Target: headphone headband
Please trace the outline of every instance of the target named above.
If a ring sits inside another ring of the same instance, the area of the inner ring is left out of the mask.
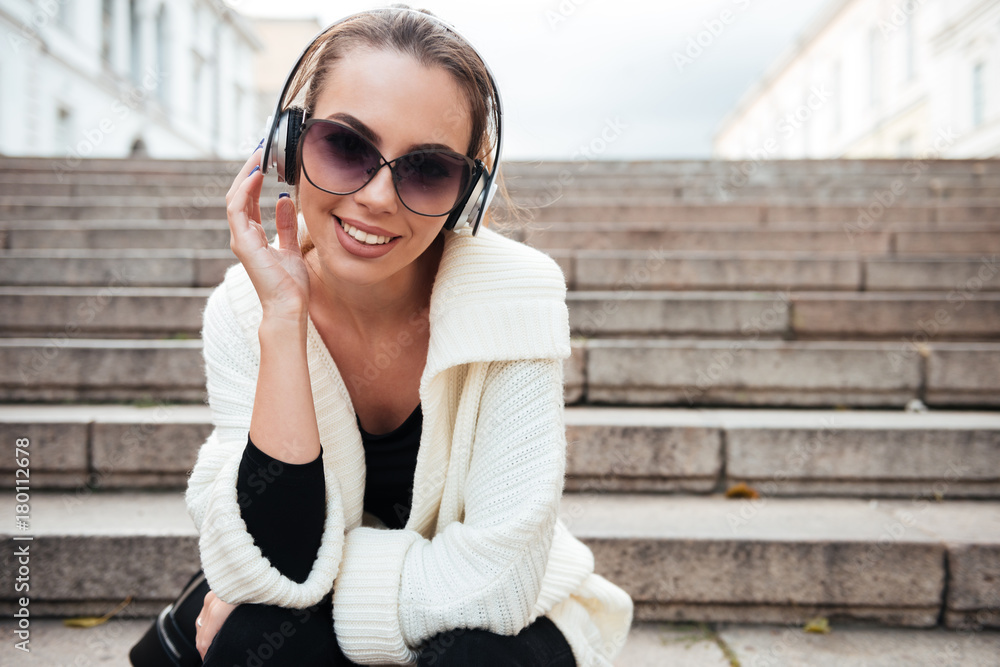
[[[437,17],[411,8],[388,7],[361,11],[338,20],[319,32],[305,47],[286,78],[272,115],[268,117],[264,148],[261,164],[261,172],[266,175],[271,168],[276,168],[279,180],[294,184],[298,162],[295,157],[298,135],[304,118],[302,112],[294,114],[295,108],[284,109],[285,99],[298,71],[306,57],[316,43],[337,26],[361,16],[392,11],[409,13],[434,22],[448,30],[465,43],[476,55],[485,68],[491,86],[497,121],[495,150],[492,169],[485,167],[471,185],[469,195],[448,218],[444,228],[457,232],[465,226],[471,226],[473,236],[478,231],[479,225],[498,187],[496,180],[499,170],[502,147],[502,125],[503,111],[501,95],[491,68],[474,45],[456,29]],[[293,171],[285,173],[286,165]]]

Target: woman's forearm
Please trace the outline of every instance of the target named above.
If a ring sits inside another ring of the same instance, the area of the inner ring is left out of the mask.
[[[306,316],[304,312],[300,320],[264,317],[258,332],[260,343],[260,363],[249,436],[256,447],[276,459],[293,464],[309,463],[320,455],[320,443],[309,375],[306,348]]]

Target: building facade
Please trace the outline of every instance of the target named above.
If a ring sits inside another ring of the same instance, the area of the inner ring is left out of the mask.
[[[246,157],[260,139],[267,111],[257,110],[253,60],[261,45],[249,24],[218,0],[0,0],[0,154],[82,158],[138,155],[157,158]]]
[[[257,52],[255,61],[257,106],[265,116],[273,113],[280,93],[290,70],[303,50],[324,27],[317,18],[299,19],[253,18],[250,22],[264,47]]]
[[[793,48],[778,60],[746,94],[721,125],[714,139],[713,152],[718,159],[928,157],[1000,157],[1000,2],[996,0],[831,0]]]

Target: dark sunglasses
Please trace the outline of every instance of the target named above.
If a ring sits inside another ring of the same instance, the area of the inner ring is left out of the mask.
[[[331,194],[345,195],[357,192],[370,182],[383,166],[389,166],[396,193],[405,207],[416,214],[427,216],[444,216],[456,209],[471,187],[477,163],[467,156],[453,151],[442,149],[417,150],[388,161],[370,141],[352,128],[331,120],[321,119],[309,119],[304,123],[299,142],[298,153],[305,176],[312,185]]]

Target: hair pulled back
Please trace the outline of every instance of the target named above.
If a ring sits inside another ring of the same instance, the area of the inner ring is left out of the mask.
[[[469,157],[482,160],[491,170],[500,110],[486,67],[472,47],[427,10],[415,10],[404,4],[364,12],[332,26],[320,36],[306,53],[290,89],[286,104],[303,96],[302,105],[306,118],[310,117],[334,66],[349,53],[358,48],[390,50],[412,57],[423,66],[442,67],[452,75],[462,91],[471,119],[472,132],[466,152]],[[465,109],[457,108],[442,120],[447,124],[461,122]]]

